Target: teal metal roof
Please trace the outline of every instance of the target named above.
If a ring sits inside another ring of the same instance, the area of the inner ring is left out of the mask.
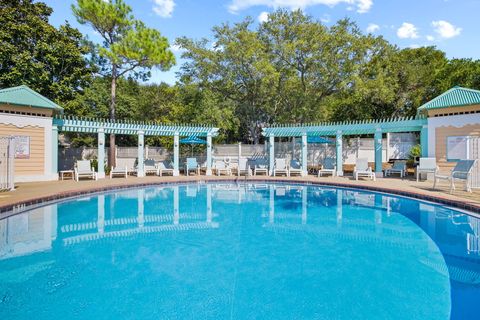
[[[428,102],[418,108],[419,111],[436,109],[453,107],[480,104],[480,91],[461,87],[454,87]]]
[[[350,122],[335,122],[311,124],[305,124],[297,125],[293,124],[281,125],[274,125],[263,129],[263,135],[268,136],[272,135],[278,137],[297,137],[303,135],[304,133],[308,136],[334,136],[338,133],[345,135],[350,135],[373,134],[378,130],[386,133],[399,132],[413,132],[420,131],[423,126],[427,124],[427,118],[422,115],[414,117],[406,117],[377,120],[349,121]]]
[[[47,98],[43,96],[28,87],[29,86],[22,85],[16,87],[1,89],[0,92],[0,103],[19,105],[26,106],[49,109],[59,111],[63,111],[63,108],[58,105]]]
[[[106,133],[133,135],[138,134],[139,131],[143,131],[145,136],[173,136],[178,132],[179,136],[196,137],[205,137],[209,134],[214,137],[218,135],[218,129],[212,126],[206,125],[167,124],[147,122],[120,120],[115,121],[107,119],[82,118],[70,116],[59,116],[53,119],[53,124],[57,126],[60,131],[68,132],[89,133],[97,133],[101,128]]]

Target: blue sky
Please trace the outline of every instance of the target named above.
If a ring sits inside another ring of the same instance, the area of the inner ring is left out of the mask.
[[[157,29],[173,43],[176,37],[183,36],[194,38],[211,37],[211,27],[224,22],[234,23],[242,20],[248,15],[259,21],[276,8],[280,7],[292,9],[299,8],[330,26],[340,18],[348,17],[355,21],[363,31],[381,35],[401,48],[434,45],[446,52],[448,57],[480,59],[480,28],[477,18],[480,8],[480,0],[223,0],[125,0],[133,9],[133,14],[149,26]],[[79,25],[71,13],[71,5],[76,0],[42,0],[54,9],[50,22],[56,26],[63,24],[66,20],[89,36],[91,40],[100,40],[89,27]],[[171,84],[175,82],[175,74],[182,62],[178,50],[174,50],[177,57],[177,65],[167,72],[154,71],[150,81],[158,83],[163,81]]]

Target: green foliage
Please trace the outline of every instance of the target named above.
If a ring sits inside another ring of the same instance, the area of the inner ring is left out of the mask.
[[[88,48],[83,40],[82,34],[76,29],[67,24],[56,28],[49,24],[48,20],[53,10],[43,3],[30,0],[0,0],[0,88],[9,87],[24,84],[53,100],[59,103],[63,103],[72,100],[80,89],[87,85],[94,70],[88,64],[84,56],[88,52]]]
[[[422,145],[418,144],[414,146],[413,146],[410,151],[409,154],[409,160],[413,160],[412,161],[417,157],[420,157],[421,155],[421,146]]]

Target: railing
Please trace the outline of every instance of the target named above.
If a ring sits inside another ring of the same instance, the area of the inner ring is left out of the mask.
[[[14,190],[14,139],[10,137],[0,137],[0,191],[10,190]]]

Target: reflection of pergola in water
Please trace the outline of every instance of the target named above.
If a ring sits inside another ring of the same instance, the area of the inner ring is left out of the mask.
[[[291,186],[285,185],[266,185],[265,188],[269,190],[269,212],[263,216],[267,221],[262,225],[265,230],[277,233],[309,233],[314,234],[315,238],[336,239],[340,241],[358,241],[368,243],[380,243],[384,246],[388,246],[395,250],[395,248],[410,248],[415,249],[416,241],[410,237],[410,233],[399,231],[395,225],[389,225],[382,220],[382,211],[386,211],[386,215],[401,214],[394,211],[395,198],[375,194],[337,189],[323,189],[322,192],[330,192],[336,194],[336,223],[328,225],[324,224],[320,226],[308,223],[308,197],[307,188],[302,186],[293,187],[301,193],[302,203],[301,214],[289,213],[275,213],[275,199],[286,196],[287,192],[292,190]],[[479,259],[467,259],[454,253],[448,253],[449,247],[442,247],[442,253],[445,258],[445,264],[439,265],[432,264],[431,267],[436,269],[440,272],[448,272],[453,280],[463,283],[480,285],[480,273],[478,269]],[[466,247],[468,254],[480,255],[480,220],[466,215],[460,215],[466,220],[456,225],[462,224],[466,227]],[[355,225],[344,225],[343,220],[343,205],[348,204],[375,209],[371,219],[355,220]],[[441,243],[442,239],[437,239],[436,230],[439,218],[433,213],[432,215],[421,215],[420,225],[432,239]],[[443,210],[443,208],[421,203],[422,210]]]
[[[66,225],[61,228],[62,233],[67,234],[72,231],[77,231],[81,230],[86,232],[82,234],[63,238],[64,245],[70,245],[83,242],[103,239],[128,237],[141,234],[171,232],[179,232],[192,230],[215,229],[219,227],[218,223],[213,221],[212,205],[211,200],[211,185],[207,185],[206,208],[206,213],[185,214],[181,214],[179,210],[179,186],[173,186],[173,211],[170,216],[154,214],[145,214],[144,209],[144,203],[146,196],[144,189],[137,189],[137,217],[105,219],[105,195],[98,195],[97,221],[93,222],[78,223],[71,225]],[[108,231],[104,229],[111,226],[119,227],[126,226],[124,229]],[[192,219],[198,221],[190,222]],[[132,224],[137,224],[133,228]],[[184,222],[181,220],[189,220]]]
[[[206,174],[211,176],[212,154],[212,137],[218,136],[218,129],[211,126],[203,125],[179,125],[151,123],[119,120],[115,121],[104,119],[91,119],[59,116],[53,119],[53,124],[52,128],[53,132],[52,138],[53,142],[52,149],[52,173],[58,173],[58,131],[68,132],[97,134],[98,138],[98,163],[105,163],[105,134],[130,135],[138,135],[138,164],[144,163],[144,136],[170,136],[174,138],[174,154],[173,158],[174,170],[173,176],[179,176],[179,141],[182,136],[195,138],[198,137],[206,137],[207,153],[207,169]],[[98,166],[98,178],[104,178],[105,174],[103,166]],[[138,176],[144,176],[143,166],[139,166]]]

